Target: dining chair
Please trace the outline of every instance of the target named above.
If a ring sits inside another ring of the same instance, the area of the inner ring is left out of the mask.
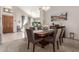
[[[30,27],[30,29],[35,30],[35,27]]]
[[[37,27],[38,30],[42,30],[42,27],[40,26]]]
[[[60,46],[63,42],[63,38],[65,30],[65,28],[61,28],[62,32],[61,30],[60,41]]]
[[[35,45],[43,40],[41,39],[35,39],[35,34],[34,36],[33,30],[29,29],[26,29],[27,36],[28,40],[28,44],[27,49],[29,49],[29,46],[31,42],[33,45],[33,53],[35,50]]]
[[[43,31],[47,31],[48,29],[48,27],[43,27]]]
[[[46,41],[52,44],[53,44],[53,50],[55,53],[55,44],[57,44],[57,49],[59,49],[59,38],[61,33],[61,29],[56,29],[54,36],[54,37],[49,38],[51,37],[49,37],[45,38]]]

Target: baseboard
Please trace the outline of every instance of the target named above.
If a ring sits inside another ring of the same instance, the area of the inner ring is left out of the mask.
[[[79,41],[79,39],[72,39],[69,37],[64,37],[72,40],[76,40]]]

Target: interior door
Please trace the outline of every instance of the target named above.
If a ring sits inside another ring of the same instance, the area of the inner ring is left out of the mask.
[[[13,16],[8,16],[4,15],[2,16],[3,28],[3,33],[12,33],[13,31]]]

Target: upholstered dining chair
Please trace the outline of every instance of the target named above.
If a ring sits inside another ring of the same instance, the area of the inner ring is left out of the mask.
[[[35,39],[35,37],[32,29],[26,29],[27,36],[28,40],[28,45],[27,49],[29,49],[29,46],[31,42],[33,45],[33,53],[35,50],[35,45],[43,40],[41,39]]]
[[[35,27],[30,27],[30,29],[35,30]]]
[[[42,27],[40,26],[37,27],[38,30],[42,30]]]
[[[63,38],[65,30],[65,28],[61,28],[62,32],[61,30],[60,41],[60,46],[63,42]]]
[[[57,44],[57,49],[59,49],[59,38],[61,33],[61,29],[56,29],[54,37],[50,37],[52,38],[49,37],[48,36],[45,40],[50,43],[53,44],[53,50],[55,53],[55,44]]]

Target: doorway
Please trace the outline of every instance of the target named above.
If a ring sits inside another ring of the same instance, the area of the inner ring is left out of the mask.
[[[13,31],[13,16],[2,15],[2,21],[3,29],[3,33],[12,33]]]
[[[24,37],[24,33],[22,32],[14,32],[13,30],[14,26],[13,25],[14,21],[13,16],[3,15],[2,16],[2,23],[3,27],[2,25],[3,29],[3,34],[2,39],[3,37],[2,42],[3,43],[4,43],[16,40],[21,39],[25,38]],[[14,27],[17,27],[17,24],[15,24],[16,26]],[[16,30],[17,30],[17,29],[16,28]]]

